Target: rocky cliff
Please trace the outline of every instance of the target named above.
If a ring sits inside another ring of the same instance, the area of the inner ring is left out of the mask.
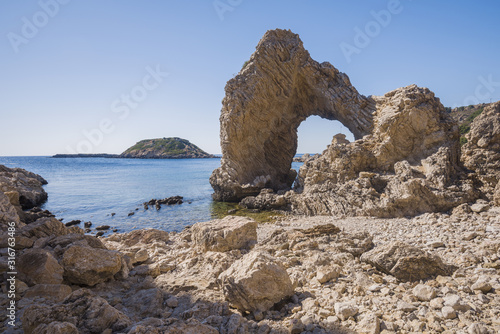
[[[119,157],[124,158],[162,159],[173,159],[196,158],[214,158],[214,156],[205,152],[198,147],[187,140],[175,137],[170,138],[152,139],[140,141],[122,153]]]
[[[319,63],[311,59],[298,36],[292,32],[278,29],[266,32],[249,61],[236,77],[228,81],[220,119],[222,156],[221,167],[214,171],[210,180],[215,192],[214,199],[225,201],[239,201],[246,198],[243,204],[257,207],[268,206],[264,198],[254,198],[265,188],[273,190],[275,195],[263,194],[272,202],[285,203],[295,212],[307,214],[335,214],[383,216],[388,217],[419,214],[423,212],[448,210],[462,203],[474,200],[477,196],[471,181],[467,179],[460,163],[460,148],[458,127],[431,91],[414,85],[398,89],[381,96],[364,97],[352,86],[347,76],[328,63]],[[321,156],[308,162],[300,169],[295,191],[288,191],[296,180],[296,174],[290,167],[297,148],[297,128],[309,115],[318,115],[324,118],[339,121],[354,134],[356,141],[351,143],[337,135]]]
[[[466,134],[467,142],[462,148],[462,159],[465,166],[475,172],[475,176],[478,180],[478,188],[481,189],[483,196],[488,199],[492,199],[495,186],[500,182],[500,102],[485,105],[483,111],[474,120],[470,126],[470,131]]]

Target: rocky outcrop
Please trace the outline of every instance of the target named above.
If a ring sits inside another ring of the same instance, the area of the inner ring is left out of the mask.
[[[48,182],[39,175],[20,168],[10,168],[0,165],[0,191],[8,195],[13,205],[19,203],[22,209],[29,209],[40,205],[47,200],[47,194],[42,187],[44,185]]]
[[[294,292],[294,288],[289,276],[283,265],[268,254],[263,252],[251,252],[237,261],[219,276],[222,290],[227,301],[234,307],[242,311],[251,312],[266,311],[278,302],[287,297],[291,297]]]
[[[465,166],[475,172],[480,183],[480,188],[485,197],[492,200],[495,187],[500,180],[500,102],[485,105],[483,112],[474,119],[466,136],[467,142],[462,149],[462,159]]]
[[[215,156],[207,153],[188,141],[188,140],[175,137],[170,138],[149,139],[140,141],[122,153],[119,157],[122,158],[158,159],[175,159],[198,158],[215,158]]]
[[[351,144],[341,135],[335,136],[330,146],[318,157],[305,163],[299,173],[295,192],[287,193],[284,207],[289,206],[296,212],[306,214],[342,214],[349,215],[394,216],[413,215],[430,211],[445,211],[477,197],[471,181],[466,181],[459,161],[460,151],[458,127],[431,91],[414,85],[398,89],[379,97],[364,97],[350,83],[348,77],[328,63],[320,64],[311,59],[297,35],[285,30],[267,31],[249,62],[238,75],[227,83],[221,116],[221,144],[223,155],[220,167],[213,172],[210,181],[215,192],[213,199],[223,201],[238,201],[249,196],[258,196],[262,188],[270,188],[280,196],[296,181],[296,173],[290,168],[297,146],[297,129],[301,122],[312,115],[339,121],[351,131],[357,140]],[[271,195],[269,200],[258,199],[241,202],[247,206],[270,207],[266,202],[275,202]]]
[[[228,216],[223,219],[198,223],[192,226],[192,238],[199,249],[205,252],[210,251],[224,252],[239,249],[249,249],[257,243],[257,222],[251,218]]]

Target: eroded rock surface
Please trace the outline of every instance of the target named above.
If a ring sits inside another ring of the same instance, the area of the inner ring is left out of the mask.
[[[192,237],[196,245],[203,251],[215,251],[222,252],[244,248],[248,249],[257,243],[257,222],[252,219],[244,217],[228,216],[222,219],[194,224],[192,230],[193,232]]]
[[[477,117],[476,117],[471,125],[470,131],[466,136],[468,142],[463,146],[462,153],[462,159],[466,167],[474,171],[479,179],[481,192],[489,199],[493,199],[493,191],[500,180],[500,102],[496,102],[485,106],[483,112]]]
[[[228,269],[222,273],[219,277],[224,295],[232,306],[242,311],[254,312],[257,311],[266,311],[276,303],[284,299],[293,295],[294,291],[293,285],[288,274],[283,265],[268,254],[263,252],[251,252],[237,261]]]
[[[413,85],[395,90],[379,97],[364,97],[350,83],[348,77],[328,63],[320,64],[310,58],[298,36],[288,31],[278,29],[266,32],[248,63],[237,76],[227,83],[221,114],[221,144],[223,155],[220,167],[213,172],[210,181],[215,191],[214,200],[237,201],[249,196],[257,196],[242,200],[243,205],[250,208],[267,209],[281,205],[301,214],[337,214],[382,216],[389,217],[418,214],[431,211],[445,211],[477,197],[471,181],[466,180],[459,161],[460,155],[458,126],[448,115],[439,100],[430,90]],[[305,163],[300,170],[295,192],[283,193],[291,187],[296,175],[290,168],[297,146],[297,129],[301,122],[312,115],[339,121],[351,131],[357,140],[351,144],[338,134],[322,155]],[[259,193],[263,188],[271,188],[277,194]]]

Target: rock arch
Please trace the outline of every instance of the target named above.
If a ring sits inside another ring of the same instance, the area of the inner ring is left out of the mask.
[[[449,116],[440,102],[429,89],[413,85],[397,89],[382,96],[362,96],[351,84],[347,76],[328,63],[318,63],[311,58],[297,35],[285,30],[267,31],[249,61],[235,78],[228,81],[220,118],[222,157],[221,166],[213,172],[210,181],[214,191],[214,199],[220,201],[240,201],[248,207],[269,208],[285,206],[301,214],[331,214],[364,215],[391,217],[446,210],[477,197],[472,181],[467,178],[461,165],[458,126]],[[296,177],[296,172],[289,168],[297,148],[297,129],[301,122],[312,115],[339,121],[353,133],[356,140],[350,144],[340,136],[334,136],[332,143],[319,157],[304,164],[299,171],[297,191],[281,192],[289,189]]]
[[[375,104],[371,99],[360,94],[351,84],[347,76],[328,63],[320,64],[312,59],[297,35],[285,30],[273,30],[266,33],[260,42],[250,60],[237,76],[228,82],[225,89],[226,93],[220,118],[221,126],[221,144],[223,155],[221,165],[212,175],[210,181],[215,191],[214,200],[236,201],[250,195],[258,194],[263,187],[271,188],[276,191],[290,188],[297,174],[289,168],[297,148],[297,129],[302,121],[311,115],[315,115],[331,120],[338,120],[352,132],[357,140],[372,131]]]

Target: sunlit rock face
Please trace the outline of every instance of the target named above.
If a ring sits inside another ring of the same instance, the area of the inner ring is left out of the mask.
[[[285,30],[267,31],[249,61],[235,78],[228,81],[220,119],[222,156],[221,167],[213,172],[210,181],[215,191],[213,199],[221,201],[238,201],[246,197],[259,195],[265,187],[265,197],[276,203],[269,191],[289,190],[296,180],[295,191],[286,193],[285,206],[299,213],[312,214],[333,214],[391,216],[411,215],[429,211],[446,210],[475,198],[476,194],[470,181],[465,180],[459,161],[460,152],[458,127],[448,116],[438,98],[428,89],[413,85],[395,90],[379,97],[361,95],[351,84],[347,76],[328,63],[318,63],[311,58],[297,35]],[[338,134],[320,157],[309,161],[301,168],[298,177],[290,167],[297,148],[297,127],[310,115],[317,115],[330,120],[338,120],[354,134],[356,141],[351,143]],[[267,200],[246,201],[266,207]]]

